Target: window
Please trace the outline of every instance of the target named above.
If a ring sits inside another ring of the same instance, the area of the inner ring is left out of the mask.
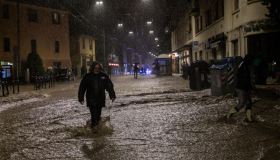
[[[234,6],[233,4],[234,8],[234,12],[235,11],[239,9],[239,0],[234,0]]]
[[[190,34],[192,31],[192,17],[189,17],[189,30],[188,30]]]
[[[10,39],[6,37],[4,37],[4,42],[3,40],[4,45],[3,43],[4,48],[4,52],[10,52],[11,48],[10,45],[11,47],[10,40]]]
[[[198,54],[199,53],[195,52],[195,61],[199,60],[198,59]]]
[[[219,9],[219,18],[224,17],[224,7],[225,9],[224,4],[224,0],[219,0],[219,7],[218,5]]]
[[[212,48],[212,59],[217,60],[217,52],[216,48]]]
[[[2,7],[4,8],[2,8],[3,10],[2,17],[6,19],[9,19],[10,17],[10,8],[8,4],[4,4]]]
[[[38,22],[38,15],[37,10],[32,9],[28,9],[28,21],[31,22]]]
[[[37,51],[37,41],[33,39],[32,41],[31,39],[31,51],[32,53],[36,53]]]
[[[205,13],[205,25],[208,26],[212,23],[211,20],[211,12],[209,8]]]
[[[60,51],[60,45],[59,41],[55,41],[55,53],[59,53]]]
[[[89,47],[91,51],[93,48],[93,43],[92,45],[93,42],[90,38],[89,43]]]
[[[247,0],[247,2],[248,4],[256,2],[259,2],[261,0]]]
[[[60,24],[60,14],[55,12],[53,13],[52,14],[52,23],[55,24]]]
[[[82,48],[85,49],[85,39],[83,37],[82,42]]]
[[[200,51],[199,52],[199,60],[203,60],[202,53],[204,52]]]
[[[214,10],[214,20],[218,20],[219,18],[219,5],[218,1],[216,1],[214,7],[215,5]]]
[[[202,30],[202,16],[198,16],[196,17],[195,18],[195,25],[196,33],[197,33]]]
[[[232,46],[233,56],[237,56],[238,54],[238,49],[239,51],[238,47],[239,49],[238,44],[238,40],[233,40],[232,42]]]

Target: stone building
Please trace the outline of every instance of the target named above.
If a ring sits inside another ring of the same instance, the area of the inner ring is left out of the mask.
[[[260,54],[266,58],[267,63],[272,63],[276,60],[279,59],[280,43],[277,39],[279,36],[280,30],[278,26],[270,21],[266,16],[268,12],[266,6],[262,5],[261,0],[198,0],[196,1],[192,0],[184,16],[178,22],[172,33],[172,41],[171,39],[172,52],[175,52],[179,54],[179,65],[184,62],[190,63],[197,60],[203,60],[208,61],[220,59],[227,57],[238,56],[243,56],[249,53]]]
[[[13,64],[15,68],[19,71],[20,75],[23,76],[25,72],[24,66],[27,59],[28,54],[33,51],[38,53],[43,61],[44,69],[57,67],[64,68],[71,68],[70,51],[69,26],[69,13],[64,10],[51,8],[38,4],[30,4],[23,1],[19,2],[8,0],[0,0],[0,6],[1,10],[0,17],[0,60],[2,65],[9,64]]]
[[[79,36],[71,36],[71,57],[73,68],[77,71],[77,75],[80,76],[83,74],[82,72],[88,71],[90,66],[93,61],[96,61],[96,53],[95,40],[92,36],[88,35],[81,35]]]

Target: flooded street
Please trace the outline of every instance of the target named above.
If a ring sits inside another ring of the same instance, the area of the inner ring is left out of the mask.
[[[37,160],[56,159],[54,160],[67,159],[79,160],[88,159],[101,160],[110,159],[114,160],[119,159],[149,159],[168,160],[172,159],[195,160],[221,160],[225,159],[232,160],[273,160],[279,159],[280,143],[280,136],[278,128],[266,124],[266,120],[271,118],[272,113],[279,113],[279,109],[259,111],[263,108],[256,110],[254,123],[248,123],[244,121],[245,113],[241,113],[229,120],[224,117],[230,107],[236,105],[236,99],[229,96],[221,97],[210,97],[210,89],[196,92],[187,89],[187,82],[180,77],[167,77],[141,76],[136,80],[130,76],[112,77],[117,97],[116,102],[107,101],[107,107],[103,109],[102,117],[110,117],[110,121],[113,128],[113,132],[104,129],[94,134],[86,125],[86,121],[90,119],[90,114],[86,106],[79,103],[77,99],[78,82],[56,90],[42,90],[42,95],[37,97],[33,100],[8,106],[7,104],[1,105],[7,108],[1,110],[0,115],[0,160],[27,160],[32,159]],[[275,118],[275,123],[279,123],[279,118]]]

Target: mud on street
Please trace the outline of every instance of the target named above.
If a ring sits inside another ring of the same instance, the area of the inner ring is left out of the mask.
[[[168,160],[172,159],[197,160],[221,160],[226,159],[233,160],[237,159],[244,160],[273,160],[280,159],[280,142],[279,117],[280,109],[279,99],[264,99],[254,96],[254,123],[244,121],[245,113],[240,113],[229,120],[224,119],[228,109],[237,103],[235,98],[229,95],[221,97],[212,97],[209,90],[194,92],[188,89],[187,82],[180,77],[156,77],[152,76],[135,78],[129,76],[113,77],[117,99],[114,103],[107,101],[107,107],[103,109],[102,117],[110,117],[110,121],[114,131],[102,131],[93,134],[90,129],[86,127],[86,122],[90,117],[88,109],[77,102],[78,82],[69,84],[52,89],[23,93],[15,97],[11,97],[4,100],[5,97],[1,97],[0,124],[0,160],[40,160],[52,159],[57,160],[66,159],[81,160],[88,159],[101,160],[110,159],[114,160],[135,159],[149,159]]]

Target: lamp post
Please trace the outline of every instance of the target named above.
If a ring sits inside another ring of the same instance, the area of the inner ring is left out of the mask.
[[[16,8],[17,12],[16,10],[17,16],[17,46],[15,50],[15,57],[14,62],[16,66],[16,77],[18,80],[19,76],[19,71],[21,67],[20,66],[20,4],[19,0],[17,0],[16,3]]]
[[[103,65],[106,66],[106,35],[104,23],[104,17],[101,17],[102,23],[102,27],[103,43]],[[104,6],[104,2],[100,0],[98,2],[97,0],[95,4],[99,12],[99,15],[102,16],[101,14],[101,10]]]

